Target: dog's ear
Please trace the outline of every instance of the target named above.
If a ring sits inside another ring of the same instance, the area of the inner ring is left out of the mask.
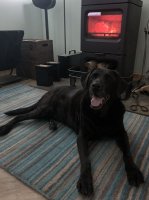
[[[117,87],[117,96],[122,98],[123,100],[125,97],[127,92],[128,84],[123,78],[121,78],[119,73],[115,70],[111,70],[111,72],[114,77],[116,81]]]
[[[89,87],[89,83],[90,77],[93,72],[95,69],[91,69],[93,70],[89,70],[87,74],[83,75],[81,78],[82,87],[85,89],[87,89]]]

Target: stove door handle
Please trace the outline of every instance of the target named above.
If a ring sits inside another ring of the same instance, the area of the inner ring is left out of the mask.
[[[99,57],[105,57],[106,54],[104,53],[97,53],[95,54]]]

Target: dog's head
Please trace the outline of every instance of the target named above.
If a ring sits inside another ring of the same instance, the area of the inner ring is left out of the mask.
[[[115,99],[120,97],[121,93],[123,92],[123,88],[122,87],[123,83],[117,71],[113,70],[105,69],[93,69],[87,76],[85,82],[85,89],[88,90],[90,99],[90,107],[97,110],[102,108],[109,102],[110,102]]]

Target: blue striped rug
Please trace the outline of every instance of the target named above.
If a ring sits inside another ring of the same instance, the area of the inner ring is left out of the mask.
[[[57,131],[53,132],[49,131],[48,122],[43,120],[40,121],[30,120],[18,124],[8,135],[3,138],[0,138],[0,166],[23,182],[37,191],[50,200],[79,200],[86,199],[77,193],[76,184],[79,177],[80,165],[76,143],[76,137],[72,130],[60,124]],[[138,188],[130,187],[128,184],[121,153],[113,141],[103,142],[91,145],[91,159],[95,193],[94,196],[87,199],[98,200],[135,200],[145,200],[149,199],[149,117],[147,117],[127,112],[124,120],[126,129],[128,133],[131,145],[131,150],[135,161],[142,171],[145,177],[145,184]],[[45,91],[18,83],[0,89],[0,125],[5,123],[12,117],[5,116],[3,112],[8,111],[11,107],[16,108],[22,106],[27,106],[37,101],[45,92]]]

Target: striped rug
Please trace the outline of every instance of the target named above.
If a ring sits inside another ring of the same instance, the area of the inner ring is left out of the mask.
[[[34,189],[50,200],[81,200],[85,199],[98,200],[145,200],[149,199],[149,117],[147,117],[127,112],[124,119],[125,126],[128,133],[131,145],[131,150],[135,161],[142,171],[145,177],[145,184],[144,184],[138,188],[130,187],[127,180],[121,153],[113,141],[105,142],[101,142],[97,144],[92,144],[90,156],[92,164],[92,169],[95,194],[90,198],[85,198],[78,194],[76,187],[76,184],[79,177],[80,165],[76,143],[76,137],[72,130],[60,124],[55,132],[49,131],[48,122],[43,120],[31,120],[20,123],[6,136],[0,139],[0,166],[21,181]],[[45,92],[45,91],[18,83],[0,89],[0,125],[5,123],[12,117],[5,116],[3,112],[8,111],[11,107],[16,108],[22,106],[27,106],[37,101]]]

